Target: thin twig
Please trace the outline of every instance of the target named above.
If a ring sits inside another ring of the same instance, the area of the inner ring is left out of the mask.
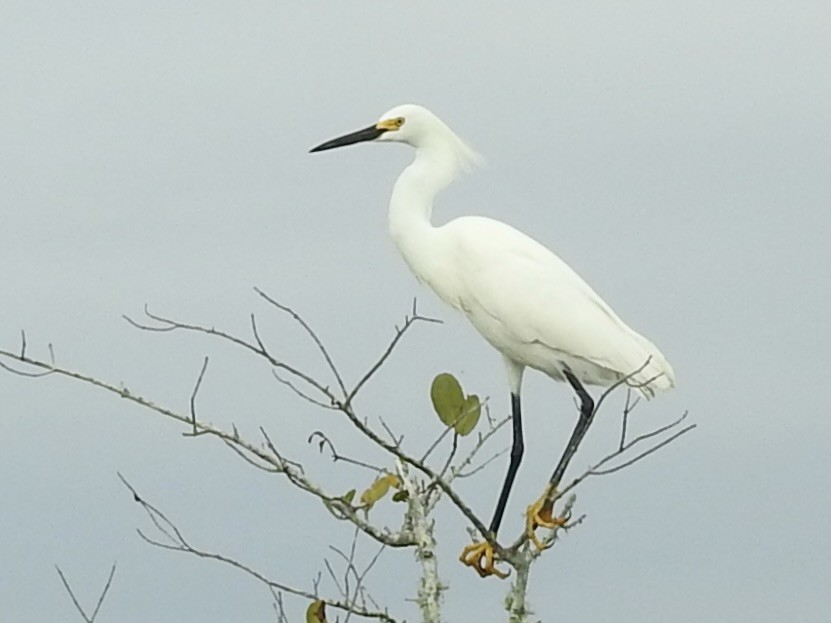
[[[686,410],[681,416],[672,422],[647,433],[641,435],[626,443],[622,448],[618,447],[571,481],[568,485],[561,489],[551,490],[549,499],[551,504],[564,497],[586,479],[591,476],[599,476],[613,473],[634,464],[676,440],[683,435],[696,428],[695,424],[686,427],[623,463],[610,468],[602,469],[614,459],[621,457],[634,447],[643,442],[667,432],[680,425],[689,416]],[[524,533],[507,549],[508,553],[518,551],[528,540],[528,535]]]
[[[489,459],[472,471],[465,473],[463,470],[471,465],[474,459],[487,442],[503,427],[511,421],[512,417],[508,416],[491,425],[486,433],[480,434],[477,443],[462,462],[452,467],[448,481],[451,482],[456,479],[468,477],[477,471],[481,470],[486,465],[500,456],[504,454],[507,450],[503,450],[495,454]]]
[[[492,455],[492,456],[467,472],[458,472],[455,474],[455,478],[462,479],[471,477],[485,468],[491,463],[508,452],[508,450],[506,449]]]
[[[443,478],[447,470],[450,466],[452,462],[455,457],[458,447],[458,441],[459,437],[458,433],[454,433],[452,442],[452,446],[451,451],[448,456],[442,468],[439,473],[439,477]]]
[[[152,320],[162,325],[160,328],[140,323],[127,316],[123,316],[132,326],[147,331],[168,331],[181,330],[206,334],[240,346],[265,359],[275,368],[283,370],[310,385],[331,401],[335,401],[335,396],[322,384],[309,375],[290,365],[276,359],[267,349],[260,339],[254,338],[258,341],[256,345],[226,332],[209,327],[175,321],[150,312],[145,305],[145,315]]]
[[[94,623],[105,598],[109,590],[116,571],[116,563],[113,563],[108,578],[98,599],[95,607],[91,615],[87,615],[75,595],[65,575],[58,565],[54,566],[74,605],[86,623]]]
[[[419,315],[417,312],[416,300],[414,298],[411,316],[405,316],[404,324],[400,329],[396,329],[395,335],[383,353],[379,358],[362,377],[348,395],[343,403],[344,406],[350,406],[355,397],[360,390],[372,377],[377,371],[387,360],[400,340],[413,324],[420,321],[435,323],[441,323],[440,320]]]
[[[275,472],[285,475],[293,485],[319,498],[330,513],[340,520],[347,520],[358,526],[369,536],[381,543],[394,547],[407,547],[413,544],[412,537],[405,532],[391,533],[380,530],[360,517],[355,510],[340,498],[327,495],[303,475],[301,470],[289,469],[292,463],[276,454],[268,452],[276,453],[276,448],[269,442],[268,450],[254,445],[250,442],[240,438],[237,432],[227,432],[197,420],[196,426],[199,433],[208,434],[235,445],[239,449],[268,465],[273,466]],[[32,359],[28,356],[21,361],[34,367],[45,370],[95,386],[191,427],[193,423],[192,417],[183,415],[154,403],[143,397],[132,393],[126,388],[120,388],[91,376],[59,367],[55,365]],[[18,354],[0,350],[0,355],[19,360]],[[262,434],[267,438],[265,431],[261,429]]]
[[[642,365],[630,373],[622,377],[603,391],[595,403],[593,415],[597,413],[608,396],[612,394],[616,389],[622,385],[630,385],[630,381],[648,367],[652,357],[650,355]],[[647,381],[647,383],[657,379],[657,375],[656,377]]]
[[[186,539],[181,531],[164,513],[141,497],[130,483],[119,474],[119,477],[132,494],[135,501],[139,503],[152,520],[156,527],[165,526],[169,528],[160,531],[167,537],[169,542],[162,542],[148,536],[140,530],[136,531],[146,543],[168,550],[184,552],[202,558],[219,561],[239,570],[258,580],[273,590],[280,591],[312,600],[317,598],[316,594],[271,580],[258,571],[235,559],[219,554],[202,550],[195,547]],[[387,623],[397,623],[386,611],[368,611],[345,601],[335,600],[325,600],[329,606],[355,614],[365,618],[378,620]]]
[[[460,512],[471,522],[482,537],[492,543],[496,544],[492,534],[487,530],[483,522],[470,508],[453,489],[449,483],[442,478],[432,469],[406,453],[395,443],[390,443],[381,438],[378,434],[367,426],[355,413],[350,404],[341,403],[337,406],[359,430],[363,434],[374,443],[407,464],[412,466],[423,473],[441,489],[449,497]]]
[[[276,380],[290,389],[300,398],[318,407],[330,410],[337,410],[331,403],[326,403],[313,397],[299,389],[294,383],[278,374],[277,370],[271,369],[272,373]]]
[[[269,587],[274,598],[273,607],[277,616],[277,623],[289,623],[287,616],[286,616],[282,593],[271,587]]]
[[[610,474],[616,472],[637,462],[667,445],[679,437],[689,432],[697,427],[697,424],[692,424],[677,432],[668,438],[631,459],[617,466],[604,470],[591,470],[589,476],[596,476]]]
[[[190,398],[190,411],[193,425],[191,434],[195,436],[199,433],[197,429],[196,398],[209,363],[209,358],[206,356],[203,361],[203,364],[201,368],[196,382]]]
[[[430,455],[440,443],[451,431],[455,432],[455,426],[465,417],[475,410],[476,407],[470,407],[458,415],[453,422],[449,423],[445,427],[424,453],[420,460],[423,464],[426,462]],[[488,419],[490,422],[489,410],[487,406],[489,398],[485,398],[478,406],[479,410],[484,409]]]
[[[347,391],[341,376],[328,351],[322,343],[313,329],[306,322],[302,317],[289,307],[278,302],[257,287],[254,288],[256,293],[269,303],[278,309],[288,314],[303,328],[313,341],[324,358],[330,370],[333,374],[345,399],[347,395]]]
[[[400,447],[402,444],[404,438],[403,435],[396,437],[396,436],[389,426],[388,426],[383,418],[379,417],[379,421],[382,427],[389,436],[393,445],[396,447]]]
[[[313,432],[307,440],[308,444],[318,439],[319,451],[323,452],[324,448],[329,448],[333,462],[342,461],[346,463],[366,468],[377,473],[382,473],[388,471],[383,468],[357,459],[354,459],[338,453],[333,443],[323,432],[318,430]]]

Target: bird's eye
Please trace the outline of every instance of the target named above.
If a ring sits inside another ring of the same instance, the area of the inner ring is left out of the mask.
[[[395,125],[398,127],[402,127],[405,121],[405,120],[403,117],[399,117],[395,119]]]

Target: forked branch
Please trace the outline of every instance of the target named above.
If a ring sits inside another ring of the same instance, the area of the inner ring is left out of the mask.
[[[137,491],[120,473],[119,478],[132,494],[134,501],[140,505],[161,537],[151,537],[141,530],[137,530],[140,537],[149,544],[167,550],[182,552],[206,559],[218,561],[237,569],[254,578],[272,590],[299,596],[312,601],[320,597],[313,591],[302,589],[272,580],[261,572],[233,558],[196,547],[190,543],[181,530],[163,512],[143,498]],[[334,608],[368,619],[391,623],[398,623],[386,610],[377,610],[369,609],[360,603],[361,590],[358,590],[353,597],[350,592],[345,599],[326,599],[326,604]],[[358,576],[360,580],[358,584],[362,587],[366,574],[374,564],[374,559],[366,572]]]
[[[115,562],[112,566],[106,582],[100,594],[92,612],[89,614],[84,610],[70,585],[68,580],[60,567],[56,565],[55,567],[60,578],[76,609],[82,618],[87,623],[94,623],[104,601],[111,586],[116,570]]]

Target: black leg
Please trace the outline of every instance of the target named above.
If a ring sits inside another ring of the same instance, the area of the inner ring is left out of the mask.
[[[519,395],[511,393],[513,441],[508,469],[489,530],[495,537],[501,523],[509,495],[524,452],[524,447],[521,416],[521,408]]]
[[[593,400],[580,382],[569,371],[565,371],[565,377],[578,396],[581,402],[579,419],[563,454],[550,479],[550,484],[555,487],[559,485],[567,467],[577,450],[593,419],[595,405]]]

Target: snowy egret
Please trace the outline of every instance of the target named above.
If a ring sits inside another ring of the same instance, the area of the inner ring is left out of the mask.
[[[479,216],[464,216],[437,227],[430,222],[434,198],[463,170],[469,169],[478,157],[452,130],[429,110],[415,105],[402,105],[389,110],[372,126],[317,145],[312,153],[366,141],[406,143],[417,150],[414,161],[401,173],[393,188],[389,209],[389,231],[406,263],[419,281],[427,284],[444,302],[464,313],[481,335],[502,354],[511,395],[513,439],[508,468],[489,529],[495,539],[524,450],[520,398],[522,376],[526,367],[536,368],[555,380],[568,382],[580,400],[580,415],[567,447],[576,449],[588,429],[594,413],[594,402],[583,385],[608,386],[622,379],[648,397],[675,384],[672,368],[654,344],[627,326],[588,284],[559,257],[532,238],[499,221]],[[552,516],[551,495],[561,480],[566,466],[560,460],[542,497],[527,509],[528,536],[537,544],[534,528],[561,526],[565,520]],[[483,575],[504,575],[494,567],[494,548],[484,541],[464,548],[462,560]]]

